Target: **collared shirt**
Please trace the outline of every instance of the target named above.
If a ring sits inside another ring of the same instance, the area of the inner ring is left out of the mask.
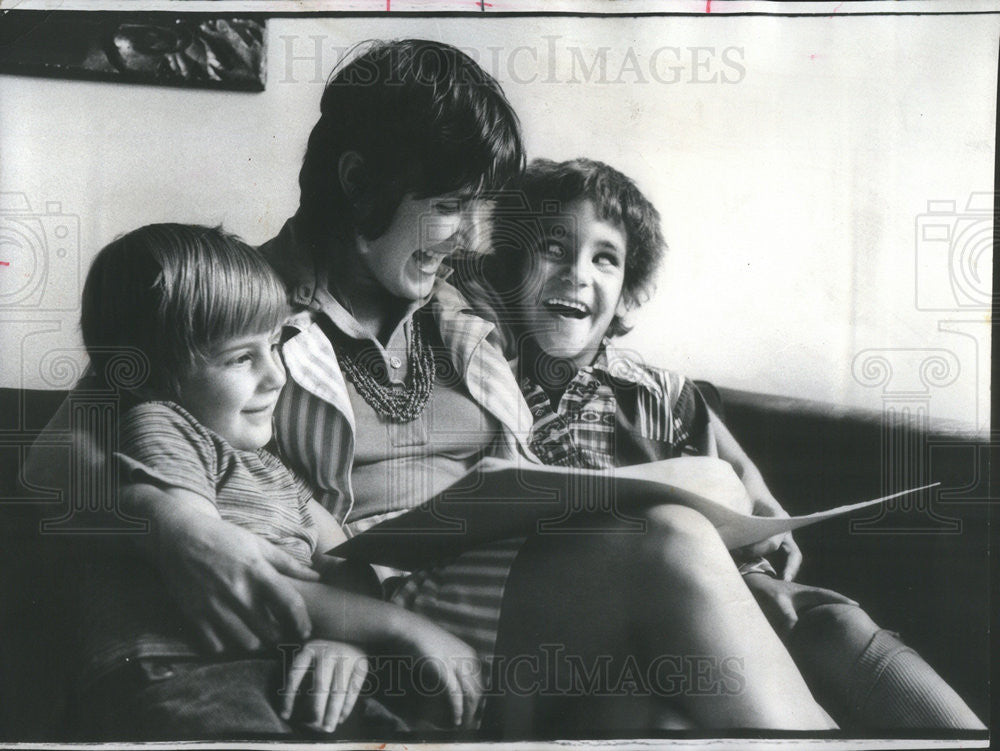
[[[708,407],[691,381],[675,373],[642,365],[618,351],[606,338],[594,364],[580,369],[569,383],[555,408],[543,388],[526,376],[521,379],[520,386],[534,418],[529,444],[535,454],[547,464],[595,469],[602,469],[690,454],[716,455],[714,440],[708,426]]]
[[[350,324],[343,318],[350,315],[327,291],[303,244],[296,241],[294,222],[289,222],[278,236],[262,248],[289,285],[294,303],[303,309],[289,322],[293,335],[284,342],[282,350],[289,378],[276,407],[275,418],[278,445],[284,461],[313,482],[317,498],[343,524],[348,535],[354,534],[387,516],[379,513],[362,518],[353,513],[354,497],[351,479],[356,449],[357,424],[349,389],[328,334],[330,323],[345,333]],[[526,441],[533,420],[500,348],[494,343],[494,325],[475,315],[465,299],[443,279],[439,279],[426,306],[437,328],[449,362],[474,402],[501,427],[488,453],[507,458],[522,456],[534,461]]]
[[[520,385],[535,420],[529,441],[532,450],[544,463],[592,469],[604,469],[689,455],[717,456],[718,452],[709,421],[709,407],[693,382],[677,373],[641,364],[635,354],[620,351],[605,337],[600,353],[592,365],[580,369],[570,382],[555,408],[542,387],[523,376]],[[766,559],[760,558],[740,563],[740,574],[760,572],[775,575],[773,568]]]

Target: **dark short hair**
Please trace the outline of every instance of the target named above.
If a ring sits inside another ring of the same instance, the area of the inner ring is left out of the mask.
[[[469,297],[485,295],[492,298],[481,310],[488,312],[489,307],[509,309],[515,298],[515,292],[523,286],[534,262],[534,256],[542,241],[541,223],[559,218],[569,204],[582,199],[592,201],[598,218],[623,227],[627,242],[622,295],[627,307],[632,310],[645,302],[652,290],[653,276],[666,250],[659,213],[629,177],[604,163],[583,158],[560,162],[544,159],[533,160],[528,166],[516,190],[509,193],[493,213],[492,253],[479,259],[463,259],[464,263],[475,265],[476,269],[462,269],[458,277]],[[630,330],[617,314],[609,325],[608,336],[620,336]],[[482,276],[486,287],[476,290],[475,276]],[[511,322],[516,325],[517,314],[514,310]]]
[[[353,56],[334,71],[322,95],[320,119],[312,129],[299,178],[300,200],[295,225],[307,243],[327,254],[331,240],[342,245],[357,232],[370,239],[384,234],[405,193],[412,192],[421,198],[455,192],[477,194],[502,188],[524,170],[524,154],[518,119],[497,82],[466,54],[445,43],[413,39],[396,41],[369,41],[358,46]],[[339,157],[353,150],[365,159],[373,201],[362,216],[343,191],[339,175]]]
[[[177,378],[209,357],[213,346],[228,338],[276,328],[290,313],[284,286],[259,251],[219,228],[177,224],[153,224],[131,231],[105,246],[97,255],[87,275],[82,297],[81,330],[94,370],[101,376],[116,348],[130,348],[141,351],[149,360],[150,377],[146,384],[147,390],[161,397],[177,397]]]

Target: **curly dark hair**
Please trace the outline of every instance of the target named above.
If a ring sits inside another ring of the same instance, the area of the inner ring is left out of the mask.
[[[628,309],[634,309],[646,301],[652,289],[653,276],[666,250],[659,213],[629,177],[604,163],[583,158],[560,162],[539,158],[530,163],[516,189],[507,193],[493,211],[491,253],[477,257],[465,256],[457,262],[456,282],[480,313],[494,321],[516,329],[519,313],[515,310],[517,291],[523,287],[532,267],[535,252],[542,240],[541,224],[559,218],[568,204],[582,199],[591,201],[599,218],[624,228],[627,242],[622,295]],[[609,325],[608,336],[620,336],[630,330],[617,314]]]

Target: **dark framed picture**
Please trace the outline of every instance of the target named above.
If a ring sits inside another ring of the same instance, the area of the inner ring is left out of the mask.
[[[0,27],[0,73],[91,79],[135,83],[257,91],[265,89],[266,29],[264,20],[244,17],[214,17],[165,13],[137,14],[107,13],[79,14],[63,12],[6,14]]]

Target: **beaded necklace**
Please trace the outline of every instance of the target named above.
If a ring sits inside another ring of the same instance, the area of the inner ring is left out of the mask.
[[[377,364],[359,356],[363,350],[356,349],[352,353],[343,338],[338,337],[334,344],[334,348],[345,375],[368,405],[384,418],[400,423],[411,422],[422,413],[432,393],[436,374],[436,364],[431,345],[425,341],[419,315],[413,315],[410,326],[410,337],[407,347],[409,370],[405,385],[390,383],[379,356]]]

